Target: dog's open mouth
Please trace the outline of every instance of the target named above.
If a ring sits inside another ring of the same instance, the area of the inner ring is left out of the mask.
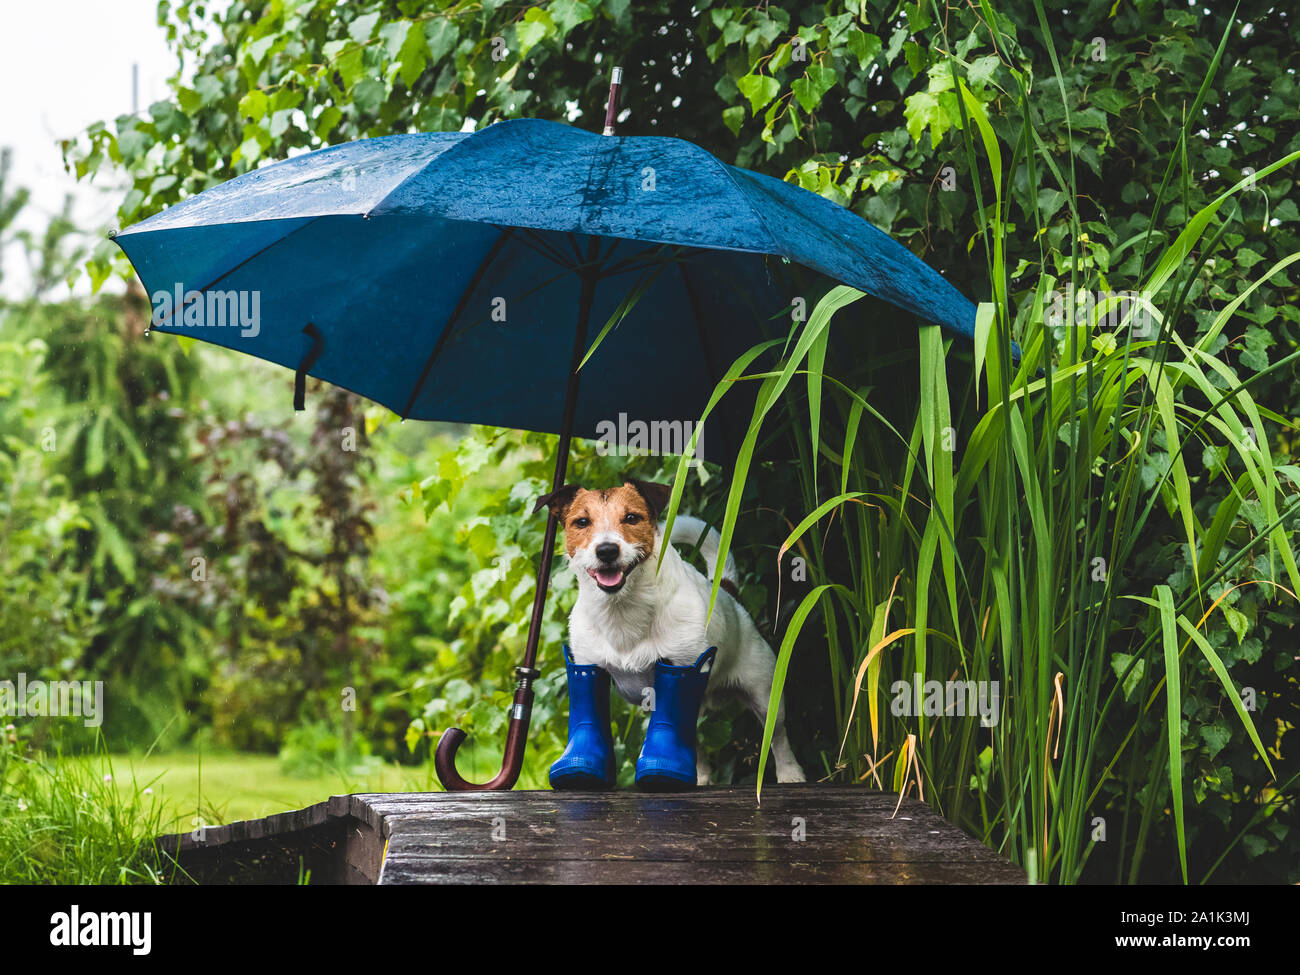
[[[618,567],[602,567],[595,569],[588,569],[588,574],[594,579],[601,590],[607,593],[613,593],[619,591],[626,582],[628,571]]]

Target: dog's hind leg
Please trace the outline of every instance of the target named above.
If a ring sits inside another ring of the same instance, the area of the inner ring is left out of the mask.
[[[805,782],[806,778],[791,749],[786,730],[784,702],[779,702],[771,744],[771,752],[778,782]],[[772,670],[767,670],[764,679],[747,681],[742,689],[746,701],[762,727],[766,724],[772,679]],[[770,659],[770,652],[766,659]]]
[[[786,733],[784,703],[779,703],[772,737],[771,750],[778,782],[803,782],[807,779],[792,750]],[[766,724],[768,699],[755,695],[750,698],[751,708],[761,724]]]
[[[711,766],[709,760],[705,754],[702,746],[697,745],[696,769],[697,771],[697,786],[705,786],[713,784]]]
[[[742,695],[761,725],[765,727],[776,661],[770,648],[751,624],[750,631],[742,643],[742,663],[733,685]],[[771,744],[771,752],[778,782],[805,782],[806,777],[791,748],[786,731],[784,702],[779,702]]]

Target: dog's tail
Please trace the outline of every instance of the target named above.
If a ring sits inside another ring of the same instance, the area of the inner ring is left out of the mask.
[[[700,552],[707,564],[708,574],[711,579],[716,570],[720,541],[720,534],[700,519],[689,515],[678,514],[674,521],[670,542],[689,547],[699,546]],[[738,575],[736,563],[732,554],[728,552],[724,568],[721,588],[738,598]]]

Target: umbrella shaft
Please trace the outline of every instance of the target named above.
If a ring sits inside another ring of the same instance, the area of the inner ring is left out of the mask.
[[[580,379],[579,368],[586,345],[587,330],[599,273],[596,263],[599,254],[598,237],[589,238],[586,261],[580,271],[581,287],[576,327],[562,423],[551,490],[556,492],[564,485],[569,451],[576,411]],[[538,574],[523,667],[533,669],[535,664],[559,521],[553,514],[548,514],[547,523]]]

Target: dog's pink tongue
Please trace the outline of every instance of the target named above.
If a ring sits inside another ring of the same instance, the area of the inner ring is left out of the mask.
[[[616,585],[623,579],[623,572],[618,569],[599,569],[591,572],[601,586],[611,587]]]

